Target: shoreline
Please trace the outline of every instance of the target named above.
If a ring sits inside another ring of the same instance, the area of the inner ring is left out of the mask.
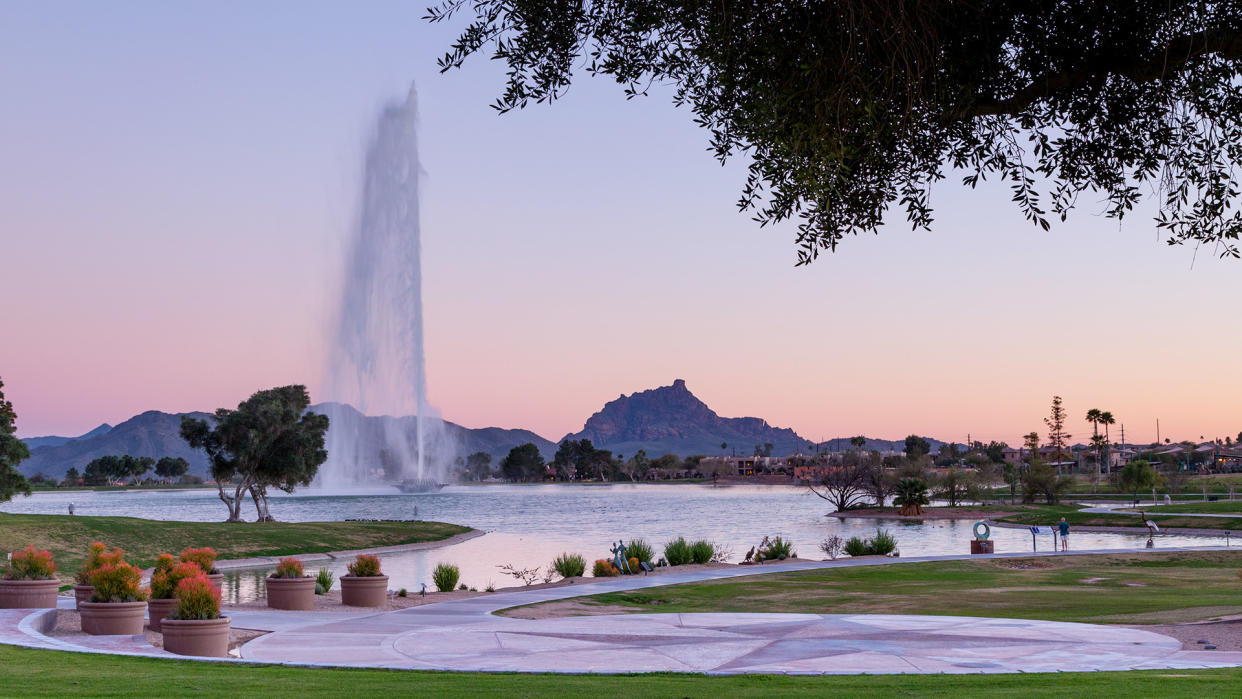
[[[1218,529],[1174,527],[1163,527],[1155,534],[1173,534],[1178,535],[1223,538],[1231,538],[1232,534],[1239,533],[1230,530]],[[1146,527],[1137,526],[1131,527],[1099,525],[1071,525],[1071,537],[1073,531],[1079,531],[1091,533],[1116,533],[1141,535],[1148,533]],[[985,522],[990,526],[1011,529],[1029,529],[1031,525],[1002,522],[989,519]],[[1039,526],[1053,526],[1054,523]]]
[[[453,535],[444,539],[386,546],[317,553],[294,554],[289,556],[267,557],[258,557],[216,560],[215,567],[221,571],[226,571],[275,566],[280,558],[294,558],[305,563],[355,557],[360,554],[382,554],[435,549],[457,544],[482,536],[488,532],[472,528],[468,531]]]
[[[1014,515],[1020,512],[983,508],[929,508],[919,515],[904,516],[895,511],[877,508],[863,508],[829,513],[824,516],[845,519],[865,519],[909,521],[928,520],[950,520],[954,519],[967,520],[975,520]]]

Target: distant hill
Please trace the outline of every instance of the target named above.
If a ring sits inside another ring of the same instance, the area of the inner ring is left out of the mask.
[[[29,438],[25,438],[21,440],[31,450],[44,446],[59,446],[71,441],[90,438],[107,432],[112,429],[112,426],[105,423],[82,435],[75,437],[51,436],[45,436]]]
[[[689,391],[684,380],[676,379],[672,385],[621,396],[610,402],[588,419],[580,432],[568,435],[564,439],[590,439],[596,447],[613,451],[627,458],[642,448],[651,457],[669,453],[684,457],[696,454],[720,454],[722,442],[741,453],[751,454],[756,445],[773,444],[773,455],[781,456],[795,453],[800,448],[805,452],[810,442],[790,429],[774,427],[758,417],[725,418],[718,415]]]
[[[905,437],[898,440],[889,440],[865,437],[867,441],[864,449],[884,452],[888,451],[899,452],[904,452],[905,446]],[[817,444],[821,450],[834,451],[847,451],[851,448],[850,443],[852,436],[836,437]],[[930,446],[930,453],[934,454],[938,453],[939,449],[948,443],[931,437],[923,436]]]
[[[207,472],[208,462],[204,451],[191,449],[179,436],[180,415],[154,411],[145,412],[106,430],[98,428],[87,435],[56,445],[45,445],[31,449],[31,457],[19,464],[19,470],[26,475],[41,474],[60,479],[71,466],[82,472],[87,464],[95,458],[110,455],[148,456],[157,459],[166,456],[186,458],[190,465],[190,474],[203,475]],[[211,417],[206,413],[189,413],[198,418]]]

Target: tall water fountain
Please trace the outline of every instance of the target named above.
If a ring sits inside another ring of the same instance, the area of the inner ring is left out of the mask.
[[[412,85],[406,100],[382,108],[366,153],[359,218],[347,246],[342,292],[332,336],[326,384],[331,401],[355,406],[362,414],[387,416],[380,420],[365,420],[346,405],[325,409],[332,421],[327,440],[329,456],[316,481],[326,488],[387,481],[443,482],[450,461],[442,423],[428,405],[423,330],[419,204],[419,166],[415,91]]]

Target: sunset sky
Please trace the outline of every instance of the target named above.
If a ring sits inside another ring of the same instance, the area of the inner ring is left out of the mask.
[[[0,15],[0,300],[0,378],[17,410],[19,435],[75,434],[149,410],[184,411],[233,406],[257,389],[297,382],[323,401],[327,328],[339,289],[344,241],[355,221],[363,150],[377,110],[416,83],[420,98],[423,180],[424,292],[430,398],[445,418],[469,427],[524,427],[556,440],[616,396],[685,379],[690,390],[723,416],[756,415],[813,439],[855,434],[894,439],[915,432],[946,440],[997,439],[1018,445],[1021,433],[1040,430],[1053,393],[1066,400],[1074,441],[1088,437],[1087,408],[1111,409],[1131,442],[1171,439],[1236,436],[1241,428],[1242,262],[1218,259],[1213,250],[1165,246],[1146,208],[1118,226],[1089,193],[1070,222],[1045,233],[1024,221],[1002,185],[967,191],[952,177],[936,188],[934,230],[911,232],[899,212],[878,236],[852,238],[813,266],[794,268],[793,225],[762,229],[735,209],[746,163],[721,167],[706,150],[707,136],[663,89],[628,103],[617,85],[583,77],[561,102],[500,117],[487,106],[502,90],[503,66],[483,60],[442,76],[435,65],[459,28],[426,25],[418,2],[7,3]]]

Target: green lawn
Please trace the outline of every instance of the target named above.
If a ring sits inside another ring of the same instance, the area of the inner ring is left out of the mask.
[[[1051,526],[1063,516],[1073,526],[1110,526],[1133,527],[1141,531],[1147,530],[1140,520],[1138,511],[1096,514],[1081,512],[1079,505],[1060,505],[1056,506],[1043,506],[1009,516],[997,518],[997,521],[1018,524]],[[1173,515],[1158,515],[1155,507],[1146,509],[1148,516],[1162,528],[1178,528],[1228,530],[1242,530],[1242,516],[1226,518],[1180,517]]]
[[[1242,550],[1235,552],[1179,552],[949,561],[794,572],[660,587],[577,598],[578,603],[621,607],[635,612],[746,612],[922,614],[1020,618],[1099,623],[1179,623],[1242,613]]]
[[[1226,514],[1234,513],[1242,517],[1242,500],[1220,500],[1212,502],[1199,500],[1199,502],[1180,503],[1146,508],[1148,514],[1172,512],[1193,513]]]
[[[238,523],[159,521],[125,517],[100,517],[57,515],[0,514],[0,553],[17,550],[30,543],[53,552],[62,580],[67,580],[78,569],[89,542],[101,541],[111,546],[119,546],[128,552],[127,561],[142,566],[151,565],[159,553],[177,553],[188,546],[210,546],[218,551],[222,559],[323,552],[439,540],[468,531],[468,527],[436,522],[308,522]]]
[[[1231,695],[1242,681],[1242,669],[1209,670],[979,675],[871,675],[800,677],[760,675],[717,677],[686,674],[606,675],[489,674],[337,669],[317,669],[208,663],[31,650],[0,646],[0,678],[5,696],[164,696],[229,697],[409,696],[458,697],[496,696],[513,697],[592,697],[596,695],[648,697],[692,697],[823,696],[835,694],[854,696],[960,696],[1019,697],[1068,695],[1194,697]]]

